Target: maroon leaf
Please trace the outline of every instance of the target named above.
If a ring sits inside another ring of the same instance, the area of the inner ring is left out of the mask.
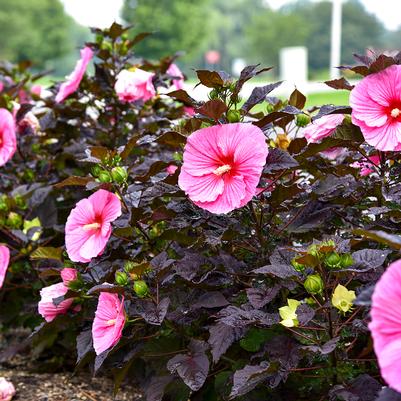
[[[218,99],[214,99],[207,102],[203,105],[195,110],[197,111],[197,112],[214,120],[217,122],[224,112],[225,113],[227,110],[227,105],[222,101]]]
[[[205,353],[208,347],[206,343],[202,341],[192,339],[189,346],[190,354],[178,354],[167,362],[167,367],[171,373],[178,373],[178,374],[189,388],[194,391],[198,391],[203,385],[207,377],[209,370],[209,360]]]

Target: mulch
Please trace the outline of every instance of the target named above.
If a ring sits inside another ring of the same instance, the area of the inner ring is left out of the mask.
[[[27,371],[7,370],[0,368],[0,376],[3,376],[12,381],[16,389],[16,394],[12,401],[113,401],[144,401],[137,389],[128,385],[123,385],[114,399],[113,397],[113,384],[112,380],[106,377],[92,377],[86,374],[81,374],[74,376],[64,373],[45,374],[39,373],[32,373]]]

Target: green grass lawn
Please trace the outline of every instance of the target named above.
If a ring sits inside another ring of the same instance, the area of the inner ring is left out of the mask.
[[[334,90],[320,93],[312,93],[307,96],[307,101],[306,106],[309,107],[322,105],[326,104],[343,105],[348,105],[349,97],[349,91],[343,90]]]

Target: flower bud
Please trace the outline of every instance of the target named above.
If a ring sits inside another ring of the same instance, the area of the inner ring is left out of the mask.
[[[98,177],[102,170],[100,166],[98,165],[96,165],[91,168],[91,173],[94,177]]]
[[[301,113],[296,116],[296,125],[299,127],[303,127],[307,126],[310,122],[311,121],[311,117],[310,116],[303,113]]]
[[[335,269],[337,269],[341,267],[341,257],[337,252],[333,252],[326,256],[326,257],[324,260],[325,265],[330,268]]]
[[[123,267],[125,272],[129,273],[133,270],[136,265],[136,263],[132,261],[128,260],[124,262],[124,267]]]
[[[351,255],[349,254],[345,254],[341,255],[341,264],[340,262],[341,268],[345,268],[353,265],[354,263],[354,261]]]
[[[14,201],[17,207],[21,209],[25,209],[27,208],[27,204],[23,196],[19,194],[18,194],[14,197]]]
[[[6,195],[2,195],[0,198],[0,211],[3,212],[7,212],[9,210],[8,199]]]
[[[215,89],[214,89],[210,91],[209,96],[209,97],[211,100],[219,98],[218,97],[218,91]]]
[[[291,265],[293,266],[295,270],[299,272],[303,272],[305,269],[305,265],[302,264],[297,261],[297,257],[294,257],[291,261]]]
[[[99,177],[100,182],[105,183],[110,183],[112,180],[112,178],[109,172],[105,170],[102,170],[99,174],[98,179]]]
[[[274,110],[274,104],[268,103],[267,102],[266,108],[266,112],[269,113],[273,112]]]
[[[308,254],[309,254],[317,258],[321,257],[320,256],[318,246],[316,244],[312,244],[314,245],[309,246],[308,250]]]
[[[22,217],[18,214],[14,212],[10,212],[8,215],[6,222],[6,225],[11,228],[16,229],[20,228],[23,222],[23,221]]]
[[[314,274],[309,276],[308,276],[304,283],[304,287],[308,293],[313,294],[318,294],[322,292],[324,288],[324,284],[322,279],[320,275],[318,274]]]
[[[128,174],[127,171],[125,167],[114,167],[111,172],[111,174],[113,181],[119,184],[123,184],[126,180],[128,178]]]
[[[239,122],[241,118],[241,114],[240,111],[236,110],[229,110],[227,113],[227,118],[230,123],[234,123]]]
[[[133,288],[136,295],[141,298],[146,296],[148,292],[148,287],[145,281],[141,280],[138,280],[134,282],[134,284]]]
[[[129,280],[127,275],[125,272],[117,271],[115,274],[115,280],[118,285],[124,286],[128,284],[129,282]]]

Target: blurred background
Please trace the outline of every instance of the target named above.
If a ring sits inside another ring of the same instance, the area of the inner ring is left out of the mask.
[[[352,53],[365,53],[367,48],[390,52],[401,47],[401,21],[398,10],[400,2],[392,0],[328,0],[324,1],[290,0],[0,0],[0,59],[16,62],[30,58],[38,69],[51,69],[54,78],[62,77],[71,71],[79,54],[78,48],[91,37],[87,26],[105,27],[116,21],[135,25],[135,32],[150,31],[155,34],[141,43],[137,50],[138,54],[153,60],[182,50],[183,54],[177,62],[190,78],[194,80],[193,69],[202,68],[223,69],[236,75],[245,64],[261,63],[265,66],[277,66],[269,80],[291,73],[312,81],[322,81],[330,77],[330,58],[332,31],[333,2],[341,4],[341,14],[335,18],[342,31],[333,33],[341,43],[338,58],[341,64],[353,63]],[[291,72],[280,71],[280,56],[291,68]],[[280,49],[292,47],[289,53]]]

